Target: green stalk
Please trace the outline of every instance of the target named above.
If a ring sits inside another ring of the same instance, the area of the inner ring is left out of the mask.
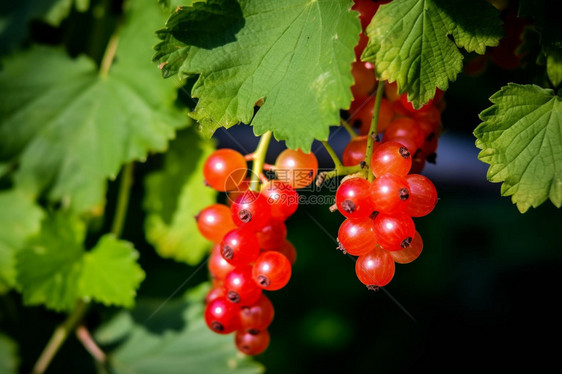
[[[377,89],[372,120],[368,135],[367,141],[367,145],[365,157],[366,168],[368,177],[368,181],[371,182],[374,180],[374,176],[371,170],[371,156],[372,158],[374,140],[377,134],[377,125],[379,117],[381,103],[384,90],[384,81],[380,81]]]
[[[259,183],[260,182],[259,175],[262,173],[265,161],[267,150],[271,139],[272,133],[270,130],[261,136],[260,140],[256,149],[254,153],[254,158],[252,168],[252,173],[250,186],[250,190],[254,191],[258,191]]]
[[[134,163],[130,161],[124,168],[122,172],[114,217],[112,225],[111,232],[117,237],[121,236],[128,209],[129,200],[131,187],[133,183],[133,177]]]
[[[344,119],[340,119],[340,124],[349,134],[352,139],[356,137],[357,135],[350,124],[346,121]]]
[[[36,363],[32,371],[32,374],[43,374],[46,370],[54,357],[68,336],[75,328],[85,314],[89,306],[84,301],[79,300],[74,310],[61,325],[56,328]]]
[[[321,141],[322,144],[329,154],[333,161],[335,166],[335,169],[339,169],[343,168],[343,165],[339,158],[331,146],[328,142],[329,141]]]

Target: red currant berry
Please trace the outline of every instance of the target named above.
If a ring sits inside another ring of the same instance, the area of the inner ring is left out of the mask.
[[[369,216],[373,211],[373,205],[371,202],[369,191],[370,183],[365,179],[358,177],[344,180],[337,189],[335,197],[335,202],[340,213],[349,218],[360,218]]]
[[[410,203],[404,212],[413,217],[421,217],[430,213],[435,207],[438,198],[436,189],[433,183],[426,177],[419,174],[410,174],[405,177],[410,187]]]
[[[375,234],[380,246],[389,251],[396,251],[406,248],[410,245],[415,233],[415,226],[411,217],[405,213],[387,214],[379,213],[374,221],[375,227]]]
[[[278,290],[284,287],[288,282],[291,276],[292,271],[291,264],[287,257],[281,253],[276,251],[266,251],[261,254],[255,262],[253,268],[252,273],[254,281],[263,289],[271,291]]]
[[[393,140],[398,137],[403,138],[411,138],[416,145],[415,149],[420,148],[423,144],[425,140],[425,136],[424,132],[419,123],[415,120],[411,118],[405,117],[401,117],[394,120],[385,131],[383,141]]]
[[[268,297],[262,294],[256,302],[247,306],[243,306],[240,310],[241,329],[255,334],[268,328],[274,317],[274,307]]]
[[[352,255],[359,256],[367,253],[373,250],[377,244],[377,241],[374,230],[374,223],[372,219],[368,217],[353,219],[349,218],[344,221],[340,226],[338,233],[338,240],[343,250]]]
[[[228,334],[239,329],[240,327],[240,323],[238,307],[233,304],[223,297],[218,297],[207,304],[205,308],[204,316],[207,326],[213,331],[220,334]]]
[[[354,85],[350,87],[354,98],[361,97],[365,97],[369,95],[371,91],[375,88],[376,83],[376,79],[374,70],[367,67],[366,64],[360,61],[356,61],[352,63],[352,67],[351,71],[354,78]]]
[[[249,355],[257,355],[265,351],[269,344],[270,340],[270,336],[268,330],[263,330],[256,334],[255,334],[241,330],[236,332],[235,337],[235,344],[238,350],[243,353]]]
[[[214,279],[222,281],[230,271],[235,267],[225,260],[221,253],[221,245],[218,244],[213,247],[207,264],[209,272]]]
[[[225,234],[236,227],[232,219],[230,208],[222,204],[213,204],[203,209],[196,217],[197,226],[200,233],[207,239],[217,243],[221,242],[222,239]]]
[[[298,192],[296,191],[287,183],[282,182],[278,180],[271,180],[263,186],[261,193],[267,200],[271,208],[271,217],[280,220],[285,220],[295,212],[298,206],[299,200]]]
[[[225,235],[221,244],[221,255],[228,263],[234,266],[246,265],[254,261],[258,257],[260,250],[259,241],[255,233],[243,227],[231,231]]]
[[[258,285],[252,278],[252,266],[248,265],[237,267],[226,276],[224,282],[224,288],[227,300],[242,306],[252,304],[258,300],[262,293],[262,289]]]
[[[318,162],[316,156],[312,153],[305,153],[299,150],[286,149],[278,155],[275,165],[275,171],[278,179],[289,184],[292,187],[296,189],[306,187],[313,181],[316,176],[318,167]]]
[[[266,225],[262,229],[256,233],[259,243],[259,247],[264,250],[269,250],[277,248],[282,242],[286,239],[287,231],[286,227],[283,221],[275,219],[270,219]]]
[[[264,195],[254,191],[248,190],[236,199],[237,200],[231,204],[231,213],[234,223],[238,226],[244,225],[247,229],[251,229],[257,231],[265,226],[271,214],[271,209]]]
[[[210,155],[206,160],[203,168],[203,172],[205,180],[212,188],[218,191],[226,191],[236,189],[236,187],[242,183],[247,172],[247,165],[244,156],[234,150],[225,148],[217,150]]]
[[[367,135],[363,136],[359,136],[352,138],[345,148],[342,155],[342,164],[345,166],[352,166],[359,165],[365,158],[367,143]]]
[[[395,270],[395,264],[391,256],[385,251],[379,247],[377,247],[372,251],[364,255],[357,258],[355,268],[357,277],[363,284],[381,287],[387,285],[393,278]]]
[[[423,247],[423,241],[421,235],[416,230],[414,237],[411,243],[407,248],[396,251],[390,251],[388,252],[392,257],[396,263],[405,264],[409,263],[413,261],[419,257],[422,251]]]
[[[410,191],[409,186],[405,178],[394,174],[387,173],[380,176],[373,181],[370,186],[370,194],[375,210],[381,213],[393,213],[403,211],[410,204]]]
[[[407,175],[410,170],[412,161],[412,156],[406,147],[399,143],[391,141],[388,141],[380,144],[373,152],[371,160],[371,166],[373,174],[377,177],[387,173],[391,173],[403,176]]]
[[[225,296],[223,287],[221,286],[217,286],[219,287],[214,287],[209,290],[205,298],[205,304],[209,304],[210,303],[214,300],[218,298],[223,297]]]

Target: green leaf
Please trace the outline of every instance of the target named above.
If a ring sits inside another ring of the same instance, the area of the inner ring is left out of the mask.
[[[43,214],[40,208],[35,205],[18,190],[0,191],[0,294],[5,292],[13,287],[16,279],[15,258],[17,252],[23,247],[26,240],[29,236],[36,234],[39,230],[41,221]]]
[[[153,308],[162,307],[156,311],[161,321],[177,318],[178,310],[184,325],[177,331],[166,329],[160,334],[151,333],[145,326],[137,324],[132,325],[133,318],[126,312],[121,313],[115,317],[120,324],[110,321],[108,325],[102,327],[95,335],[108,336],[114,335],[108,330],[114,330],[122,332],[114,336],[123,339],[123,330],[129,330],[126,340],[108,357],[113,370],[117,374],[150,374],[154,373],[169,374],[183,374],[187,371],[191,373],[220,374],[226,373],[245,374],[263,373],[264,368],[249,357],[237,352],[232,335],[222,335],[212,332],[207,326],[203,318],[203,302],[199,297],[198,300],[181,299],[173,300],[162,306],[167,301],[163,300],[156,304],[151,304]],[[149,324],[152,319],[141,318]]]
[[[484,53],[487,46],[497,46],[502,33],[501,24],[497,12],[490,4],[483,0],[468,1],[464,0],[396,0],[380,7],[366,31],[369,41],[362,55],[363,60],[373,62],[380,80],[396,81],[400,93],[408,92],[408,99],[417,109],[434,97],[436,88],[446,90],[462,69],[462,55],[458,48],[463,48],[470,52]]]
[[[145,229],[147,240],[153,245],[160,256],[185,262],[192,265],[199,263],[208,252],[211,243],[201,235],[198,231],[194,217],[202,209],[215,202],[216,193],[204,184],[202,169],[205,159],[213,150],[211,143],[201,139],[191,128],[178,133],[178,137],[171,143],[169,151],[165,154],[164,167],[162,171],[156,172],[148,176],[145,182],[146,190],[144,205],[147,215],[145,223]]]
[[[48,217],[43,221],[40,233],[30,241],[28,247],[18,252],[17,257],[17,279],[22,291],[24,305],[36,305],[43,304],[47,307],[59,311],[69,311],[74,307],[79,296],[77,287],[82,267],[82,261],[83,250],[82,245],[85,235],[85,226],[83,222],[65,214],[59,213]]]
[[[194,3],[192,7],[183,7],[174,12],[158,35],[162,42],[157,45],[154,60],[161,68],[165,78],[177,73],[181,79],[194,75],[200,76],[191,93],[200,100],[192,116],[199,121],[205,134],[209,136],[220,127],[230,127],[241,122],[252,125],[257,136],[271,129],[278,140],[285,140],[288,147],[301,149],[308,152],[314,139],[327,139],[330,126],[339,123],[340,108],[348,108],[352,98],[350,88],[353,82],[350,65],[354,60],[353,48],[357,42],[360,27],[356,12],[350,12],[351,0],[286,0],[252,1],[210,0],[205,3]],[[263,100],[263,104],[254,116],[254,106]]]
[[[143,270],[137,263],[138,253],[129,242],[116,239],[113,235],[109,234],[102,237],[92,251],[84,254],[82,270],[78,287],[81,296],[90,299],[100,302],[106,305],[116,305],[130,308],[134,303],[136,292],[145,275]]]
[[[73,6],[80,12],[85,12],[89,9],[90,5],[90,0],[57,0],[50,8],[48,12],[44,16],[44,20],[48,23],[54,26],[59,26],[63,20],[67,18],[72,10]]]
[[[22,291],[24,304],[29,305],[43,304],[48,308],[58,311],[68,311],[74,308],[78,299],[91,299],[110,305],[129,307],[133,305],[136,291],[144,277],[144,273],[136,262],[138,254],[128,242],[116,239],[111,235],[104,235],[90,252],[85,252],[84,243],[86,232],[85,224],[75,216],[66,213],[58,212],[49,216],[43,221],[40,233],[29,241],[28,246],[17,253],[17,279]]]
[[[93,61],[83,56],[71,60],[62,50],[36,47],[5,60],[5,68],[0,74],[0,149],[0,160],[19,158],[20,167],[15,176],[17,186],[35,195],[45,191],[49,200],[67,200],[73,210],[80,212],[95,208],[104,203],[107,178],[114,178],[123,164],[133,160],[144,160],[150,152],[166,150],[168,141],[175,136],[175,129],[187,124],[185,115],[176,109],[173,104],[176,94],[176,85],[163,81],[155,73],[146,45],[153,38],[152,31],[165,17],[163,11],[154,0],[132,1],[127,14],[127,22],[121,31],[117,57],[107,76],[99,74]]]
[[[7,374],[14,374],[18,373],[19,359],[17,355],[17,346],[15,342],[10,338],[0,333],[0,373]]]
[[[560,207],[562,203],[562,132],[562,97],[551,90],[532,85],[520,85],[511,83],[489,98],[494,105],[482,112],[479,116],[483,122],[475,130],[476,146],[482,150],[479,155],[480,160],[489,164],[488,179],[492,182],[502,182],[501,193],[505,196],[512,196],[512,200],[522,213],[533,207],[537,207],[549,198],[555,206]]]

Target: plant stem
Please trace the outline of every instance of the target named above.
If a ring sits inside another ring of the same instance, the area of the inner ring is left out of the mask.
[[[84,325],[79,325],[76,329],[75,333],[77,338],[91,355],[99,364],[103,365],[106,363],[107,357],[105,353],[101,350],[94,340],[89,331]]]
[[[261,136],[260,140],[256,149],[254,153],[254,159],[252,167],[252,174],[250,186],[250,190],[254,191],[258,191],[259,183],[260,181],[259,176],[262,172],[265,161],[265,158],[270,140],[271,140],[272,132],[268,131]]]
[[[335,177],[343,175],[347,175],[357,173],[363,171],[361,165],[357,165],[353,166],[344,166],[338,167],[328,172],[323,172],[319,174],[316,180],[316,184],[319,188],[324,181]]]
[[[58,326],[55,330],[36,363],[32,371],[32,374],[43,374],[58,351],[70,333],[71,333],[87,311],[88,306],[84,301],[79,300],[74,310],[61,325]]]
[[[345,128],[350,135],[352,139],[356,137],[357,135],[350,124],[346,121],[344,119],[340,119],[340,122],[341,126]]]
[[[373,146],[374,140],[377,134],[377,125],[379,117],[381,103],[384,90],[384,81],[380,81],[377,90],[374,107],[372,120],[368,135],[367,141],[367,145],[365,157],[365,162],[367,166],[367,176],[369,182],[372,182],[374,179],[374,175],[371,171],[371,159],[373,151]]]
[[[100,64],[99,73],[100,77],[107,77],[111,66],[113,62],[119,41],[119,32],[120,27],[117,27],[117,29],[112,35],[109,40],[102,59]]]
[[[343,165],[339,158],[331,146],[328,142],[329,141],[321,141],[322,144],[329,154],[333,161],[336,169],[340,169],[344,166]]]
[[[112,225],[111,232],[117,237],[121,236],[128,208],[131,187],[133,183],[133,177],[134,163],[130,161],[124,168],[121,176],[118,195],[117,199],[116,208]]]

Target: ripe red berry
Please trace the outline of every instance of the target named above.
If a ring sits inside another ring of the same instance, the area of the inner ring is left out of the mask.
[[[299,150],[286,149],[278,155],[275,165],[275,172],[279,180],[287,183],[292,187],[296,189],[306,187],[313,181],[316,176],[318,167],[318,162],[316,156],[312,153],[305,153]]]
[[[416,231],[413,239],[411,243],[407,248],[396,251],[390,251],[388,252],[396,263],[405,264],[409,263],[413,261],[419,257],[422,251],[423,247],[423,241],[421,235]]]
[[[208,268],[210,274],[214,279],[222,281],[230,271],[234,269],[234,266],[224,259],[221,253],[221,246],[222,245],[218,244],[213,247],[207,264]]]
[[[336,192],[335,199],[336,205],[341,214],[349,218],[355,218],[368,217],[373,211],[373,205],[370,198],[370,194],[369,190],[370,184],[367,180],[359,177],[351,178],[342,181]]]
[[[404,212],[413,217],[421,217],[430,213],[435,207],[438,198],[436,189],[433,183],[425,176],[418,174],[410,174],[405,177],[410,187],[410,203]]]
[[[341,224],[338,233],[338,240],[343,250],[352,255],[359,256],[367,253],[374,249],[377,244],[377,241],[374,229],[374,223],[372,219],[368,217],[354,219],[348,218]]]
[[[278,180],[271,180],[264,185],[260,193],[266,198],[271,210],[271,217],[280,220],[285,220],[295,212],[299,203],[299,196],[297,191],[296,191],[287,183],[282,182]]]
[[[370,285],[382,287],[388,284],[393,278],[395,270],[395,263],[391,256],[385,251],[379,247],[376,247],[375,249],[368,253],[357,258],[355,268],[358,279],[364,284],[368,286]]]
[[[391,173],[403,176],[407,175],[410,170],[412,161],[412,156],[406,147],[397,142],[389,141],[380,144],[373,152],[371,160],[371,166],[373,174],[377,177],[387,173]]]
[[[216,243],[221,242],[224,235],[236,227],[232,219],[230,208],[222,204],[213,204],[203,209],[196,217],[196,221],[199,232],[206,238]]]
[[[237,330],[240,328],[240,322],[238,310],[238,307],[233,304],[223,297],[218,297],[207,304],[205,308],[204,316],[207,326],[213,331],[220,334],[227,334]]]
[[[233,303],[239,304],[240,306],[249,305],[257,301],[261,295],[262,290],[252,278],[252,266],[247,265],[234,268],[226,277],[223,284],[227,300]]]
[[[375,210],[381,213],[393,213],[402,211],[407,208],[410,202],[410,191],[409,186],[405,178],[394,174],[387,173],[380,176],[373,181],[370,186],[370,196]]]
[[[374,69],[369,68],[366,64],[360,61],[356,61],[352,63],[352,67],[351,71],[354,78],[354,84],[351,88],[352,93],[354,98],[365,97],[369,95],[371,91],[375,88],[376,83],[376,79]]]
[[[234,266],[246,265],[254,261],[258,257],[260,250],[259,241],[256,234],[244,227],[240,227],[231,231],[225,235],[221,244],[221,255],[228,263]]]
[[[265,351],[269,344],[270,340],[270,336],[268,330],[263,330],[256,334],[255,334],[241,330],[236,332],[235,337],[235,344],[238,350],[243,353],[249,355],[257,355]]]
[[[352,166],[359,165],[365,158],[367,143],[367,135],[363,136],[359,136],[352,138],[345,148],[342,154],[342,164],[345,166]]]
[[[225,297],[224,289],[223,289],[222,285],[220,286],[211,288],[208,292],[205,298],[205,304],[209,304],[210,303],[214,300],[220,297]]]
[[[231,149],[224,148],[217,150],[210,155],[206,160],[203,168],[203,172],[205,180],[212,188],[218,191],[227,191],[236,189],[242,182],[247,172],[247,168],[246,161],[243,155],[236,151]]]
[[[380,246],[389,251],[395,251],[406,248],[410,245],[415,233],[415,226],[411,217],[404,213],[397,213],[392,215],[380,213],[377,216],[374,221],[375,227],[375,234]]]
[[[259,230],[265,226],[271,214],[271,209],[264,195],[254,191],[248,190],[238,197],[235,202],[232,203],[231,208],[231,214],[234,222],[238,227],[243,225],[248,229],[255,230],[255,231]]]
[[[243,306],[240,310],[240,314],[241,330],[248,331],[255,334],[268,328],[274,317],[274,307],[268,297],[262,294],[256,302],[247,306]]]
[[[259,231],[256,234],[257,238],[259,242],[259,247],[264,250],[270,250],[279,247],[282,242],[286,239],[287,231],[286,227],[283,221],[276,219],[269,219],[267,224]]]
[[[290,261],[282,253],[275,251],[265,251],[256,260],[253,267],[252,274],[254,281],[263,289],[271,291],[278,290],[284,287],[288,282],[291,276],[292,270]]]
[[[388,128],[386,130],[384,134],[383,141],[388,141],[398,137],[403,138],[411,138],[416,145],[415,149],[420,148],[423,144],[425,140],[425,134],[418,121],[408,117],[401,117],[392,121]]]

